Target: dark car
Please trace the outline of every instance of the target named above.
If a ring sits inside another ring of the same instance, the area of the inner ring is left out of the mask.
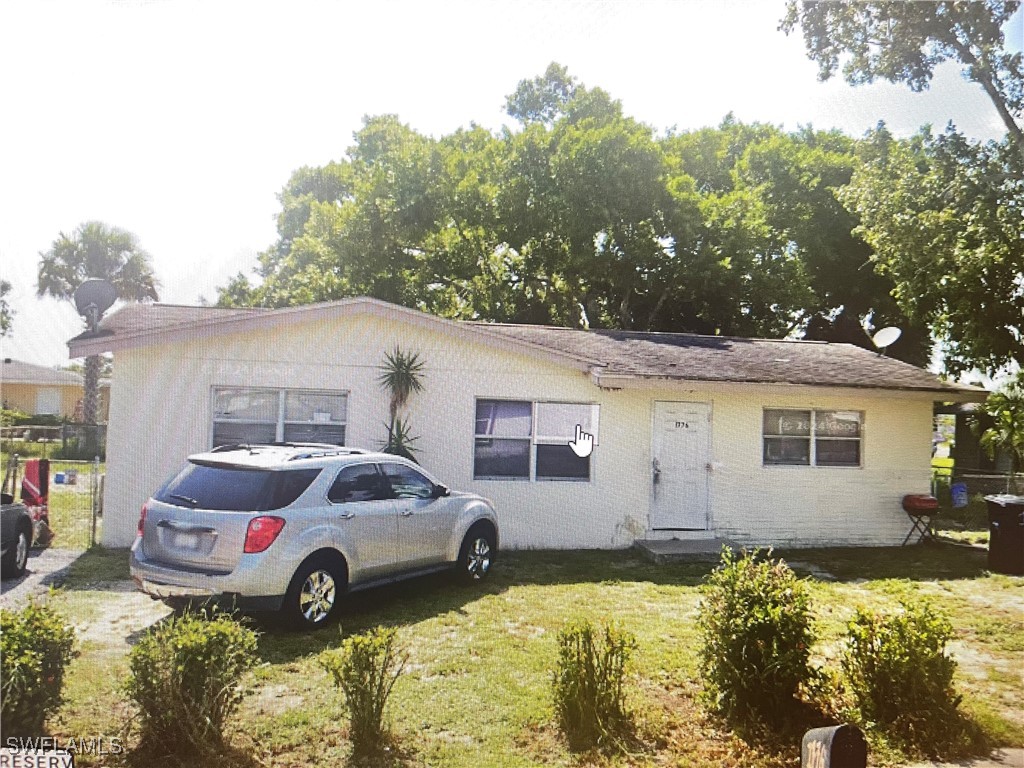
[[[21,576],[26,569],[29,550],[33,537],[33,518],[26,506],[20,503],[15,503],[12,495],[6,493],[2,495],[2,507],[0,511],[0,573],[4,578]]]

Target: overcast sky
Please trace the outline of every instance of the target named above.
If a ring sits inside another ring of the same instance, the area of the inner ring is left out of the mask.
[[[70,304],[35,298],[39,253],[84,221],[97,219],[135,233],[152,256],[164,302],[191,304],[209,298],[238,271],[251,272],[257,253],[275,241],[276,196],[294,169],[341,158],[365,115],[394,113],[418,131],[439,137],[473,121],[493,130],[511,122],[502,104],[520,80],[541,74],[551,61],[558,61],[584,84],[603,88],[622,101],[625,112],[660,131],[714,126],[730,111],[741,121],[762,121],[793,129],[806,124],[861,135],[881,119],[900,137],[929,122],[940,130],[950,119],[971,138],[999,138],[1005,131],[980,87],[962,79],[956,66],[940,67],[930,91],[920,94],[887,83],[852,88],[839,79],[819,84],[798,32],[788,38],[777,30],[785,2],[774,0],[427,2],[188,2],[184,0],[7,2],[0,9],[0,70],[3,74],[0,160],[0,276],[13,283],[14,333],[1,341],[3,356],[46,365],[67,364],[66,340],[82,327]],[[1020,51],[1024,12],[1018,12],[1007,28],[1012,48]]]

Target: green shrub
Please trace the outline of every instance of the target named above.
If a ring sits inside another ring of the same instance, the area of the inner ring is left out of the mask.
[[[346,638],[339,649],[324,652],[320,659],[321,666],[330,673],[336,686],[341,689],[350,720],[350,737],[353,755],[362,757],[379,754],[391,739],[385,723],[385,709],[392,690],[405,665],[405,656],[398,646],[394,628],[377,628],[365,633]]]
[[[164,755],[209,755],[223,750],[223,726],[242,698],[239,681],[243,673],[257,663],[257,634],[228,615],[215,613],[211,615],[189,613],[168,619],[149,630],[132,650],[129,657],[130,675],[126,685],[127,692],[139,707],[142,747]]]
[[[20,420],[28,418],[28,414],[17,409],[3,408],[0,411],[0,426],[10,426],[16,423],[26,423]]]
[[[7,736],[37,736],[42,734],[44,722],[61,704],[64,675],[66,666],[76,654],[74,647],[75,633],[62,616],[45,603],[40,604],[30,599],[26,606],[16,611],[0,609],[0,657],[3,663],[0,691],[0,730]]]
[[[866,726],[880,731],[901,746],[916,750],[933,750],[947,744],[963,724],[957,710],[962,698],[956,694],[953,683],[956,662],[945,654],[946,645],[952,636],[952,627],[948,620],[926,603],[918,604],[901,603],[902,611],[892,615],[878,615],[859,609],[848,625],[848,632],[841,659],[843,673],[860,715]]]
[[[720,564],[706,579],[701,588],[702,600],[698,619],[700,668],[703,678],[705,696],[711,708],[737,725],[774,724],[786,721],[795,711],[799,689],[816,681],[817,673],[808,663],[814,638],[807,590],[784,561],[745,552],[740,557],[725,547]]]
[[[587,620],[569,622],[558,635],[559,653],[557,667],[553,676],[553,698],[558,722],[572,749],[585,749],[613,744],[628,733],[631,720],[625,707],[624,686],[626,667],[637,646],[635,636],[613,623],[597,629]]]

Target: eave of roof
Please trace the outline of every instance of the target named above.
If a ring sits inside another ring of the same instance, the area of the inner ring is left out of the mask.
[[[186,341],[233,333],[242,333],[312,321],[322,322],[364,314],[390,322],[404,322],[506,351],[515,351],[589,373],[594,384],[608,388],[631,386],[632,382],[656,380],[679,382],[727,383],[865,389],[930,393],[939,401],[981,401],[988,393],[983,389],[947,383],[927,371],[852,345],[800,340],[755,339],[687,334],[577,329],[450,320],[367,297],[355,297],[327,303],[277,309],[233,309],[171,305],[128,305],[104,320],[98,333],[81,335],[68,342],[73,357],[150,345]]]
[[[390,321],[404,320],[416,325],[500,349],[511,349],[586,372],[601,362],[566,350],[558,350],[526,340],[510,339],[477,324],[451,320],[368,297],[354,297],[331,302],[276,309],[193,307],[177,305],[127,305],[103,321],[98,332],[81,334],[68,341],[69,352],[72,358],[154,344],[194,340],[201,337],[247,332],[316,320],[325,321],[358,315],[367,315]],[[182,319],[171,318],[170,322],[148,325],[144,322],[135,322],[139,314],[164,311],[179,314]]]

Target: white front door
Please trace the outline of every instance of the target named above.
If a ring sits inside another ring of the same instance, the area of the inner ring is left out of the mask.
[[[710,405],[702,403],[674,402],[655,402],[652,448],[652,482],[651,529],[704,530],[708,528],[708,497],[710,446]]]

